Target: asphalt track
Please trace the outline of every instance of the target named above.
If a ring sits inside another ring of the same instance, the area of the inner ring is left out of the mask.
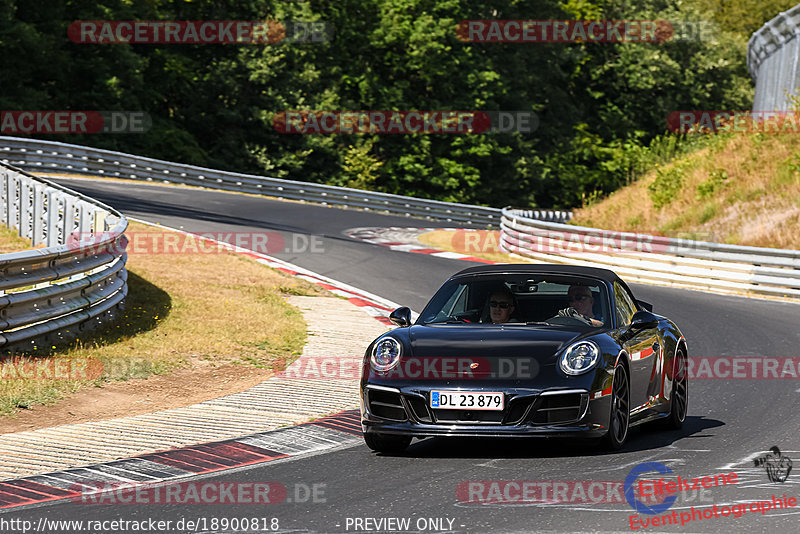
[[[690,385],[689,415],[682,431],[670,432],[634,429],[624,450],[613,454],[597,452],[591,444],[576,440],[476,440],[432,439],[415,442],[404,456],[377,456],[361,444],[322,454],[224,472],[203,479],[221,481],[279,481],[289,488],[317,485],[325,490],[318,502],[285,502],[266,506],[154,505],[92,506],[61,502],[0,514],[0,519],[155,519],[255,517],[278,518],[279,532],[395,532],[384,525],[356,523],[355,519],[409,518],[408,532],[630,532],[629,516],[634,512],[627,503],[463,503],[456,490],[467,481],[623,481],[631,468],[643,462],[663,462],[684,479],[735,471],[743,482],[734,486],[684,494],[669,511],[767,499],[775,496],[800,497],[800,473],[792,473],[784,484],[769,482],[764,471],[753,467],[752,457],[775,444],[796,461],[800,456],[800,418],[796,409],[800,395],[799,380],[694,380]],[[271,250],[270,254],[418,310],[451,273],[471,265],[467,262],[401,252],[347,238],[342,231],[360,226],[454,226],[404,218],[208,191],[134,183],[64,180],[64,184],[116,207],[125,214],[193,232],[280,232],[288,244],[292,233],[320,238],[323,251]],[[639,298],[655,303],[655,311],[673,318],[688,339],[690,356],[795,356],[800,345],[800,305],[633,284],[632,289]],[[689,522],[683,526],[649,527],[646,532],[797,532],[798,508]],[[235,532],[229,528],[206,528],[205,532]]]

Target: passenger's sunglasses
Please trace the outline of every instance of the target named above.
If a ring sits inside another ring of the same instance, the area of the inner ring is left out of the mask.
[[[569,301],[582,301],[591,297],[587,295],[575,295],[577,296],[573,296],[569,297]]]
[[[489,305],[494,308],[498,307],[502,309],[507,309],[513,304],[506,302],[490,301]]]

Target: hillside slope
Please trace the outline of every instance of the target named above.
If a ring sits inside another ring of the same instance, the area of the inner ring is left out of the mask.
[[[589,206],[576,211],[572,224],[616,230],[621,230],[736,244],[793,249],[800,249],[800,136],[789,134],[723,134],[710,141],[707,147],[676,159],[668,165],[655,168],[638,181]]]

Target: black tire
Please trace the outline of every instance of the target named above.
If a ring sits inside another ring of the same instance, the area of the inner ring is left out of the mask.
[[[399,436],[375,433],[364,433],[364,439],[367,446],[374,451],[387,454],[398,454],[404,452],[411,442],[412,438],[409,436]]]
[[[670,400],[670,410],[669,417],[663,420],[663,424],[662,428],[673,430],[681,429],[685,420],[688,410],[688,369],[687,360],[683,350],[679,349],[676,354],[672,388]]]
[[[615,368],[612,385],[611,404],[609,418],[608,431],[602,439],[604,448],[615,451],[623,447],[628,435],[630,419],[630,388],[627,370],[622,363],[618,363]]]

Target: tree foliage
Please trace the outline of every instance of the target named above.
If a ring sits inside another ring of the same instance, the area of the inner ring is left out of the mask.
[[[264,0],[0,0],[0,72],[4,81],[0,102],[2,110],[140,110],[149,113],[154,123],[148,134],[47,136],[51,139],[112,149],[197,165],[454,201],[494,205],[572,207],[629,183],[652,161],[661,161],[683,150],[684,141],[665,134],[668,113],[688,109],[749,109],[753,89],[744,63],[748,35],[786,4],[772,0],[767,8],[751,6],[751,0],[638,1],[584,0],[291,0],[280,2]],[[271,123],[277,113],[289,110],[519,110],[536,112],[541,122],[533,133],[452,135],[440,134],[396,135],[295,135],[278,133]],[[67,39],[67,27],[78,20],[246,20],[325,21],[335,32],[326,43],[226,44],[78,44]],[[656,19],[712,22],[715,30],[703,38],[659,43],[599,43],[535,44],[465,43],[458,39],[455,28],[462,19]]]

